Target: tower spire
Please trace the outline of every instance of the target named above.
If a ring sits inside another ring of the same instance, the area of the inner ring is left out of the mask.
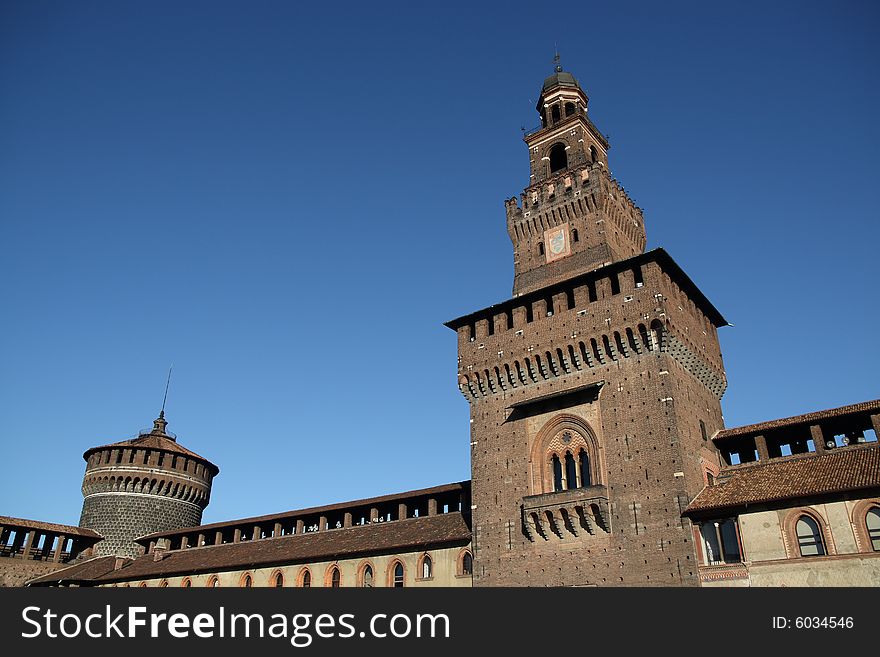
[[[173,363],[169,369],[163,401],[159,416],[154,422],[153,433],[159,434],[164,436],[168,435],[165,430],[167,426],[167,422],[164,415],[164,409],[166,404],[168,391],[169,390],[171,374],[173,369]]]
[[[164,418],[164,410],[167,399],[167,396],[170,384],[170,380],[173,368],[173,364],[169,367],[169,371],[166,383],[165,393],[164,394],[163,401],[160,413],[160,417]]]

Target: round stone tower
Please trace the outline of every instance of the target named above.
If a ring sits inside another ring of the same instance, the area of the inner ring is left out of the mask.
[[[220,469],[206,459],[180,446],[173,434],[167,433],[163,410],[155,421],[152,430],[142,433],[133,439],[89,449],[82,455],[87,463],[82,488],[84,499],[79,525],[97,532],[105,538],[94,546],[93,554],[97,556],[112,555],[134,557],[143,553],[143,548],[135,542],[136,538],[150,533],[200,525],[204,508],[209,503],[212,481]]]

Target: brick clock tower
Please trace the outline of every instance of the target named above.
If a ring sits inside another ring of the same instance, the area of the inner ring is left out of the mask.
[[[458,333],[458,385],[471,406],[474,584],[478,586],[637,585],[699,585],[692,527],[680,514],[718,468],[718,456],[709,438],[724,425],[719,401],[727,385],[716,329],[728,323],[662,248],[645,252],[646,237],[642,212],[607,171],[608,141],[587,116],[587,96],[575,78],[559,66],[544,82],[537,107],[543,125],[525,136],[530,162],[530,181],[520,197],[506,201],[507,227],[514,250],[514,298],[446,323]]]

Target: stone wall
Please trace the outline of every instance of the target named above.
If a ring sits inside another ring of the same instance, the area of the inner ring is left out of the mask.
[[[113,493],[97,493],[87,496],[84,500],[80,524],[101,534],[106,538],[96,544],[92,553],[96,556],[114,555],[134,557],[144,553],[143,547],[134,542],[135,538],[155,532],[199,525],[202,517],[202,507],[196,504],[155,495],[117,492]]]

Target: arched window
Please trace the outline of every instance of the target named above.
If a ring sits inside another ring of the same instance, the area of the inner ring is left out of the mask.
[[[796,526],[796,535],[801,556],[824,556],[826,552],[820,528],[815,519],[806,514],[799,517]]]
[[[560,460],[558,456],[554,454],[551,459],[552,467],[553,482],[554,492],[558,492],[563,490],[562,473],[562,468]]]
[[[331,571],[329,580],[331,588],[339,588],[341,584],[341,574],[339,569],[334,566]]]
[[[215,588],[219,587],[219,579],[217,576],[213,576],[211,577],[210,577],[206,584],[206,587],[211,588]]]
[[[372,567],[368,564],[363,568],[362,586],[365,588],[373,588],[373,571]]]
[[[248,588],[252,587],[253,583],[253,582],[252,578],[250,574],[246,574],[242,579],[241,583],[241,587],[244,588]]]
[[[867,512],[866,519],[866,525],[868,533],[868,537],[873,551],[880,552],[880,508],[874,507]]]
[[[145,588],[148,586],[147,583],[142,581],[139,585],[140,588]]]
[[[598,160],[598,154],[596,149],[592,144],[590,147],[590,154],[591,162],[595,164]]]
[[[570,116],[574,114],[575,112],[575,107],[574,103],[569,102],[565,104],[565,114],[566,116]]]
[[[162,580],[160,583],[159,587],[162,588],[166,588],[170,585],[169,584],[167,580]]]
[[[279,572],[274,575],[272,582],[272,587],[280,588],[284,586],[284,578],[282,573]]]
[[[591,430],[578,419],[572,416],[559,415],[542,428],[533,444],[531,462],[541,467],[533,468],[531,486],[532,494],[546,494],[594,486],[601,483],[601,456],[600,449]],[[583,354],[590,350],[585,345]],[[586,361],[589,355],[584,355]]]
[[[404,587],[405,579],[405,573],[404,568],[401,562],[397,561],[394,564],[392,573],[393,577],[392,582],[392,586],[396,588]]]
[[[433,566],[431,557],[426,554],[422,558],[420,571],[422,579],[431,579],[433,576]]]
[[[565,454],[565,468],[567,489],[573,489],[578,487],[577,478],[576,466],[574,458],[570,451]]]
[[[473,559],[471,553],[466,550],[462,556],[461,563],[461,573],[464,575],[472,575],[473,571]]]
[[[572,229],[571,232],[572,243],[576,243],[579,241],[579,237],[578,232],[576,229]]]
[[[708,439],[707,431],[705,423],[702,419],[699,422],[700,425],[701,435],[703,441],[707,441]]]
[[[586,450],[581,449],[579,453],[579,460],[581,487],[588,487],[592,485],[591,479],[589,455]]]
[[[538,245],[538,251],[539,255],[544,255],[545,253],[544,246],[543,242],[539,242]]]
[[[300,576],[300,587],[307,588],[311,587],[311,575],[310,571],[306,568],[304,568]]]
[[[559,121],[561,117],[560,112],[560,108],[558,104],[553,105],[551,112],[552,118],[554,123]]]
[[[549,156],[551,173],[563,170],[568,167],[566,148],[565,144],[561,143],[557,143],[550,149]]]
[[[182,582],[181,586],[185,588],[189,588],[192,587],[192,583],[190,579],[186,577]]]

